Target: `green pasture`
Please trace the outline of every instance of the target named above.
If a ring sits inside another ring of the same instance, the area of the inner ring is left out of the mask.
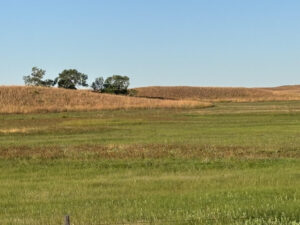
[[[63,224],[63,215],[69,214],[73,225],[120,224],[259,224],[300,224],[300,101],[284,102],[236,103],[216,103],[214,107],[199,109],[120,110],[110,111],[34,114],[0,115],[0,224],[9,225],[54,225]]]

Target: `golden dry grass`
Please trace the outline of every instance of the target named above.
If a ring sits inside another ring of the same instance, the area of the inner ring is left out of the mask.
[[[222,101],[245,102],[261,101],[284,100],[300,100],[300,85],[296,85],[292,86],[285,86],[273,88],[244,88],[222,87],[191,87],[183,86],[163,87],[159,86],[136,88],[137,93],[136,96],[141,97],[157,98],[166,99],[188,99],[192,100],[213,101]]]
[[[188,100],[167,100],[151,99],[132,97],[95,93],[87,90],[70,90],[54,88],[33,87],[15,86],[0,86],[0,113],[27,113],[50,112],[77,111],[90,111],[94,110],[117,109],[144,108],[170,108],[193,107],[209,106],[209,103],[202,103],[198,101]]]

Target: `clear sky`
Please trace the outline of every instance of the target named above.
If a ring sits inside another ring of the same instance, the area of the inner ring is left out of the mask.
[[[33,65],[47,70],[47,78],[54,78],[64,69],[74,68],[89,75],[89,83],[97,76],[109,76],[115,74],[128,75],[131,79],[131,87],[154,85],[228,86],[272,86],[290,84],[300,84],[300,0],[295,0],[0,0],[0,85],[23,84],[22,76],[30,74]]]

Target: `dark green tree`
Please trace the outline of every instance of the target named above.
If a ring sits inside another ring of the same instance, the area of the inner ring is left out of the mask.
[[[43,78],[45,75],[46,71],[42,69],[35,67],[32,68],[32,73],[30,75],[26,76],[23,77],[25,84],[25,85],[30,86],[43,86],[48,87],[56,85],[54,81],[49,79],[43,80]]]
[[[88,85],[86,82],[88,78],[89,77],[85,74],[79,72],[75,69],[68,69],[70,70],[65,70],[61,72],[54,82],[58,84],[58,87],[62,88],[71,89],[77,89],[78,85],[79,86],[87,87]]]
[[[103,92],[104,88],[104,81],[103,77],[100,77],[96,78],[94,82],[93,82],[91,86],[95,92]]]
[[[114,75],[112,76],[107,78],[104,82],[103,87],[104,85],[104,89],[103,91],[108,93],[123,94],[127,94],[128,92],[128,88],[130,83],[129,82],[129,77],[125,76],[118,75]]]

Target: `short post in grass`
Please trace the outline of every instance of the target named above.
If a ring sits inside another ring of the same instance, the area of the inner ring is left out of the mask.
[[[71,216],[67,215],[65,217],[65,225],[70,225],[70,217]]]

